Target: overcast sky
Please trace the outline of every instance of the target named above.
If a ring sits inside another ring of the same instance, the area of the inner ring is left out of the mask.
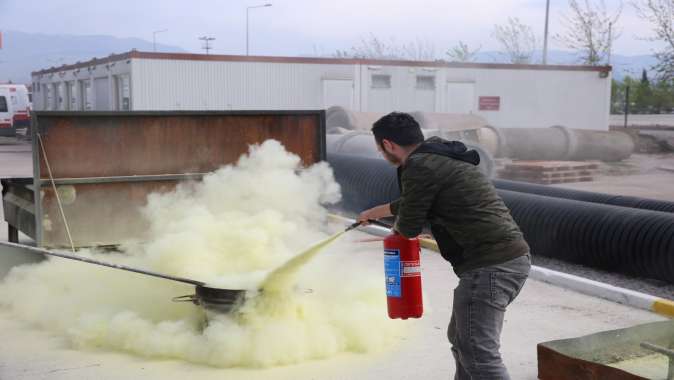
[[[490,36],[494,24],[504,24],[508,17],[519,17],[522,22],[531,26],[541,41],[544,24],[545,0],[273,0],[269,0],[271,7],[250,10],[250,36],[251,54],[266,55],[300,55],[321,52],[327,54],[339,49],[347,49],[364,36],[373,35],[402,42],[419,39],[433,43],[438,56],[461,40],[473,47],[481,46],[483,50],[497,50],[498,46]],[[53,34],[73,34],[80,35],[101,34],[122,37],[137,37],[152,41],[152,31],[165,29],[169,31],[157,35],[158,42],[179,46],[191,52],[200,52],[201,43],[196,37],[203,35],[215,37],[213,52],[217,54],[245,54],[246,7],[265,3],[267,1],[219,0],[115,0],[109,1],[87,0],[0,0],[0,29]],[[657,46],[639,38],[650,35],[649,26],[638,18],[630,6],[625,4],[620,21],[622,35],[616,43],[614,51],[619,54],[631,55],[651,53]],[[551,0],[551,36],[562,31],[561,16],[567,9],[567,0]],[[552,49],[565,49],[553,39],[550,43]],[[606,0],[607,6],[612,10],[619,1]]]

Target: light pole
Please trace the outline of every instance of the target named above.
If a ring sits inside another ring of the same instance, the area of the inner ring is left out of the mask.
[[[608,34],[608,50],[607,65],[609,65],[611,64],[611,60],[612,40],[612,26],[613,22],[611,22],[609,23]]]
[[[545,26],[544,29],[544,40],[543,53],[542,62],[544,65],[547,64],[547,60],[548,38],[548,32],[549,18],[549,14],[550,0],[546,0]]]
[[[168,29],[163,29],[161,30],[153,31],[153,52],[156,52],[156,34],[168,31]]]
[[[249,53],[249,13],[250,9],[261,8],[266,7],[270,7],[272,6],[271,2],[266,4],[254,6],[250,6],[246,8],[246,54],[248,57]]]

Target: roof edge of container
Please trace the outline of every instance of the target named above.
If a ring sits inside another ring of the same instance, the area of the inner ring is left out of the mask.
[[[503,69],[510,70],[576,71],[608,72],[612,71],[612,66],[561,65],[523,64],[497,63],[451,62],[439,60],[433,61],[416,61],[346,58],[293,57],[275,56],[210,55],[204,54],[180,53],[146,52],[133,50],[123,53],[115,54],[102,58],[94,58],[88,61],[57,67],[53,67],[32,72],[33,76],[37,75],[55,73],[118,61],[132,59],[179,60],[225,62],[250,62],[275,63],[324,64],[352,64],[386,66],[428,67],[449,68]]]

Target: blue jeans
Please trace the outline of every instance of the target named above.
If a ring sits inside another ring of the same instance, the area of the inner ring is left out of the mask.
[[[452,315],[448,330],[448,336],[456,363],[455,380],[471,379],[476,380],[486,379],[493,380],[510,379],[509,375],[500,355],[500,337],[506,308],[518,295],[527,278],[531,264],[530,256],[526,255],[501,264],[468,271],[459,275],[459,284],[454,291]]]

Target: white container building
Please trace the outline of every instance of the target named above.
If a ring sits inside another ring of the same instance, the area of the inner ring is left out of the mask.
[[[363,112],[418,111],[441,113],[467,113],[480,115],[495,127],[545,127],[563,125],[572,128],[608,130],[611,81],[611,66],[588,66],[461,63],[318,58],[237,56],[161,53],[132,51],[99,59],[32,72],[35,110],[93,110],[97,111],[124,110],[190,110],[321,109],[336,105]]]

